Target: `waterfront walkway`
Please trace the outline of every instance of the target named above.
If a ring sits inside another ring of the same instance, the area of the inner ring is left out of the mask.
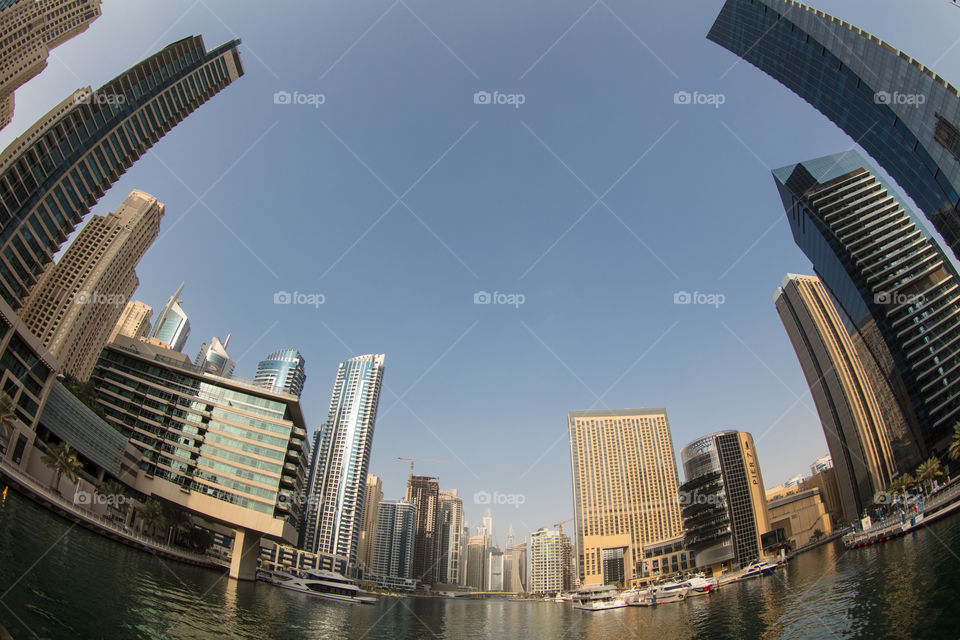
[[[960,508],[960,481],[956,481],[949,486],[923,499],[923,511],[910,515],[901,513],[887,518],[875,524],[865,531],[855,531],[843,536],[843,542],[849,548],[855,548],[888,540],[924,526],[928,523],[940,518],[953,512]]]
[[[0,477],[16,490],[57,514],[95,532],[128,545],[151,553],[158,556],[204,567],[220,570],[230,566],[227,561],[211,556],[196,553],[161,543],[128,529],[118,522],[87,510],[62,497],[50,488],[4,463],[0,460]]]

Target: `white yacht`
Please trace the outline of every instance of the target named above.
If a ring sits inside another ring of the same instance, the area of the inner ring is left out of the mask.
[[[773,574],[777,567],[777,564],[772,564],[762,560],[757,560],[748,565],[741,575],[741,579],[763,576],[767,576]]]
[[[640,606],[642,602],[647,596],[649,592],[649,588],[643,588],[635,587],[628,590],[621,592],[621,597],[623,597],[627,604],[633,606]]]
[[[613,585],[604,585],[602,586],[592,586],[584,587],[577,591],[574,597],[574,608],[590,611],[596,611],[626,607],[628,602],[621,596]]]
[[[300,577],[280,572],[259,572],[258,578],[280,587],[318,597],[339,601],[366,604],[372,604],[376,602],[376,598],[367,596],[361,596],[359,588],[354,581],[334,572],[319,570],[307,570]]]
[[[714,585],[713,582],[705,578],[704,574],[697,574],[684,580],[684,584],[688,586],[689,590],[685,596],[689,597],[704,595],[709,594]]]
[[[646,594],[643,599],[637,603],[642,606],[650,606],[674,602],[678,602],[684,600],[691,588],[686,582],[682,582],[670,581],[649,587]]]

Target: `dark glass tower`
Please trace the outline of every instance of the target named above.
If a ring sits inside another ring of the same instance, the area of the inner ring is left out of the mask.
[[[727,0],[707,37],[769,74],[832,120],[884,168],[929,219],[956,256],[960,257],[960,214],[958,210],[960,187],[960,92],[920,62],[857,27],[791,0]]]
[[[784,167],[773,172],[797,244],[813,263],[814,269],[846,314],[854,331],[854,341],[868,367],[878,369],[884,385],[889,386],[905,418],[904,424],[888,424],[899,469],[911,469],[930,454],[943,454],[952,428],[960,411],[960,277],[937,244],[920,228],[889,186],[876,176],[875,171],[858,153],[849,152]]]
[[[79,89],[42,118],[0,154],[0,297],[16,310],[67,237],[109,187],[160,138],[211,97],[244,74],[238,51],[239,39],[207,52],[200,36],[192,36],[172,44],[97,89]]]

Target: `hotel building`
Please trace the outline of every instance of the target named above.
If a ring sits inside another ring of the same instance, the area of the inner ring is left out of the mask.
[[[417,517],[417,506],[404,500],[395,501],[385,500],[379,506],[371,575],[364,577],[381,587],[412,591],[416,588],[416,582],[413,572],[415,533]]]
[[[626,410],[571,411],[568,420],[571,454],[578,577],[581,585],[612,584],[629,584],[642,576],[643,546],[652,542],[673,538],[681,534],[680,508],[677,499],[678,478],[671,434],[665,409],[634,409]]]

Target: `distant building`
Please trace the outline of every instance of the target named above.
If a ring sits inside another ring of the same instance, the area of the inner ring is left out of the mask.
[[[439,556],[441,537],[440,527],[439,480],[434,477],[410,475],[405,500],[417,505],[418,511],[414,552],[414,578],[426,586],[438,582],[439,566],[440,560]]]
[[[181,307],[180,295],[186,283],[181,283],[178,289],[161,309],[154,325],[148,336],[148,340],[155,340],[175,351],[181,352],[190,333],[190,325],[188,317]]]
[[[144,192],[133,190],[117,209],[106,216],[93,216],[77,236],[57,263],[49,263],[24,303],[19,313],[29,329],[63,366],[63,372],[81,381],[86,381],[123,310],[139,283],[135,268],[158,235],[165,208],[156,198]]]
[[[743,567],[763,556],[761,536],[770,530],[763,480],[752,436],[745,432],[730,430],[712,434],[694,441],[682,449],[681,458],[687,480],[680,488],[680,501],[683,505],[683,514],[686,549],[695,554],[697,568],[711,570],[715,576],[727,571]]]
[[[462,498],[458,497],[456,488],[447,490],[439,490],[439,555],[438,564],[439,582],[447,584],[462,584],[463,580],[462,571],[462,550],[464,545],[463,532],[463,505]]]
[[[282,349],[268,354],[266,358],[259,363],[254,378],[255,383],[268,387],[280,390],[301,397],[306,378],[305,367],[305,360],[297,349]]]
[[[228,378],[232,376],[236,363],[229,355],[226,350],[231,336],[228,334],[226,339],[222,343],[218,337],[213,337],[209,343],[203,343],[194,363],[198,367],[207,372],[216,375]]]
[[[413,574],[413,565],[417,506],[403,500],[396,501],[384,500],[379,505],[371,575],[364,578],[384,587],[403,590],[413,590],[416,584]]]
[[[487,578],[487,552],[488,548],[486,536],[478,535],[469,538],[467,545],[467,570],[466,586],[475,591],[485,591]]]
[[[768,489],[765,494],[768,505],[773,501],[806,492],[816,490],[833,527],[838,528],[842,523],[846,522],[841,498],[841,494],[835,467],[828,467],[818,473],[793,484],[787,483]]]
[[[675,537],[681,533],[680,507],[677,502],[678,477],[671,434],[665,409],[633,409],[629,410],[570,411],[568,422],[572,467],[574,508],[579,582],[584,585],[609,584],[629,584],[642,576],[642,546],[652,542]]]
[[[820,457],[811,464],[811,476],[815,475],[825,470],[833,467],[832,457],[830,455],[826,455]]]
[[[531,534],[529,593],[543,595],[571,591],[572,557],[572,546],[568,537],[559,530],[543,528]]]
[[[134,339],[146,338],[152,325],[151,320],[153,309],[149,306],[139,301],[134,300],[127,303],[124,308],[107,341],[112,342],[118,334]]]
[[[301,547],[325,558],[323,568],[352,576],[356,570],[366,484],[377,412],[384,371],[384,354],[372,354],[352,358],[339,364],[326,422],[316,433],[311,469],[305,524],[301,531]]]
[[[367,476],[362,519],[362,523],[358,548],[358,567],[366,574],[372,570],[376,536],[376,531],[378,524],[378,512],[379,506],[383,499],[382,481],[377,475],[369,474]]]
[[[643,546],[643,578],[651,580],[685,572],[695,567],[695,558],[693,553],[687,551],[684,535]]]
[[[833,532],[833,524],[820,495],[819,489],[813,488],[772,500],[767,505],[771,530],[783,529],[785,538],[793,549],[802,547],[814,541],[815,533],[819,532],[820,536],[828,535]]]
[[[101,15],[100,5],[102,0],[6,0],[0,3],[0,30],[5,36],[0,45],[0,130],[11,122],[14,111],[14,91],[39,74],[47,67],[50,51],[88,29],[89,25]]]
[[[490,548],[487,553],[485,591],[493,591],[495,592],[504,591],[504,554],[499,548]]]
[[[527,545],[525,542],[517,544],[508,544],[504,554],[503,587],[505,591],[513,593],[524,593],[527,589],[527,566],[528,562],[527,553]]]
[[[830,452],[812,465],[811,469],[827,468],[835,459],[839,474],[846,521],[858,520],[859,515],[872,500],[874,493],[888,485],[897,468],[891,445],[892,441],[881,406],[858,352],[841,317],[826,288],[819,278],[789,274],[775,295],[776,308],[797,355],[816,407]]]

